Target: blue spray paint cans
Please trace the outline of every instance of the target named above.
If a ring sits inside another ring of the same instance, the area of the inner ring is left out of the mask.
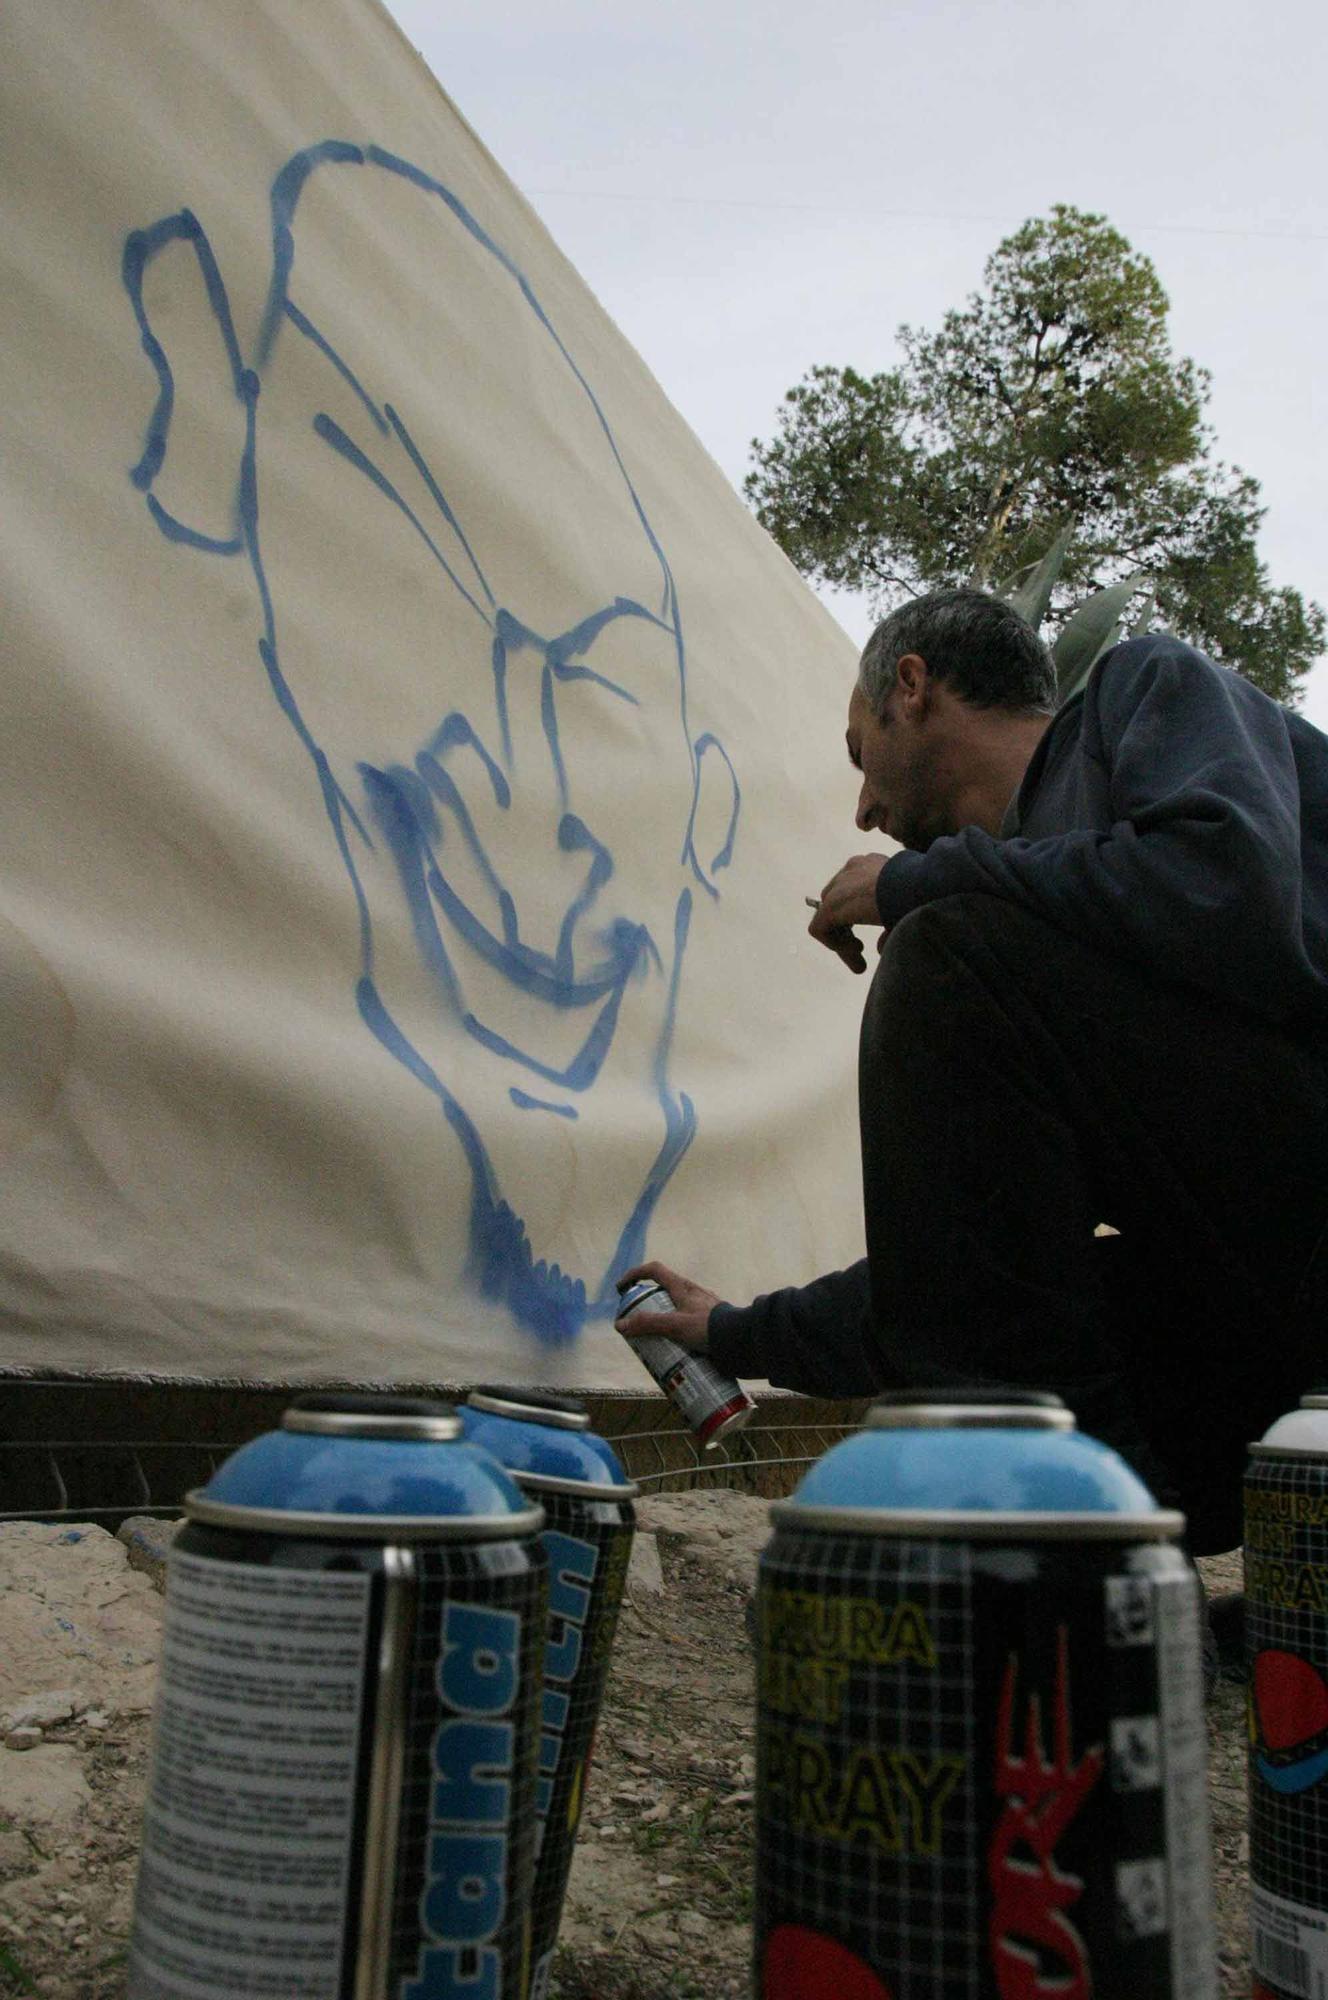
[[[460,1414],[466,1435],[497,1458],[545,1513],[543,1541],[549,1568],[548,1628],[544,1656],[539,1768],[536,1797],[537,1857],[532,1900],[532,2000],[544,2000],[549,1978],[632,1542],[635,1493],[610,1446],[590,1430],[588,1412],[574,1399],[509,1386],[473,1390]]]
[[[1244,1493],[1244,1549],[1248,1680],[1251,1924],[1255,1992],[1264,2000],[1315,2000],[1328,1991],[1328,1391],[1305,1395],[1298,1408],[1277,1420],[1251,1452]]]
[[[865,2000],[1217,2000],[1197,1578],[1175,1542],[1183,1528],[1112,1451],[1080,1433],[1055,1397],[950,1392],[884,1399],[861,1432],[831,1449],[773,1514],[775,1531],[759,1572],[756,1993],[763,2000],[841,1993]]]
[[[239,1449],[185,1505],[190,1520],[170,1555],[163,1654],[128,1986],[134,2000],[526,2000],[540,1668],[547,1600],[541,1512],[486,1452],[462,1440],[455,1412],[425,1399],[313,1394],[296,1400],[279,1429]]]

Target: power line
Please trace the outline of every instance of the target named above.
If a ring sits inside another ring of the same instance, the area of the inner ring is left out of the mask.
[[[1009,211],[1002,214],[978,212],[931,211],[775,201],[761,199],[598,189],[570,189],[530,185],[525,189],[530,198],[605,201],[634,205],[667,205],[826,216],[867,220],[893,220],[926,223],[946,222],[980,226],[1002,226],[1024,218]],[[1328,243],[1328,230],[1253,228],[1160,222],[1135,222],[1130,227],[1142,231],[1227,238],[1244,238],[1275,241]]]

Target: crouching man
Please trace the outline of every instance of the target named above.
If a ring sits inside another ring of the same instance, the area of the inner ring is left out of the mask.
[[[1196,1554],[1237,1545],[1245,1445],[1320,1376],[1328,1321],[1328,1057],[1328,737],[1190,647],[1162,634],[1126,642],[1100,660],[1083,691],[1053,714],[1054,672],[1045,646],[1013,609],[977,590],[942,590],[894,611],[868,640],[848,708],[847,753],[862,777],[856,824],[902,843],[901,853],[853,856],[825,887],[809,931],[856,973],[867,969],[860,930],[879,928],[881,953],[866,999],[859,1049],[859,1106],[867,1259],[849,1269],[736,1306],[656,1261],[634,1271],[665,1283],[679,1309],[650,1323],[733,1374],[815,1395],[854,1396],[886,1387],[989,1383],[1058,1391],[1088,1429],[1130,1458],[1163,1501],[1185,1508]]]

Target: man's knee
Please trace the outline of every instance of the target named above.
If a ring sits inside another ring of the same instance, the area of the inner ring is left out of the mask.
[[[891,1011],[899,1005],[915,1009],[921,997],[931,991],[938,997],[981,962],[1003,961],[1013,968],[1027,962],[1049,935],[1058,936],[1043,920],[996,895],[966,893],[929,901],[909,913],[890,929],[883,945],[872,997],[874,1009]]]
[[[976,944],[1013,939],[1022,940],[1061,935],[1046,920],[1003,897],[979,892],[967,892],[933,900],[919,906],[891,928],[885,943],[883,957],[902,950],[906,955],[918,951],[964,952]]]

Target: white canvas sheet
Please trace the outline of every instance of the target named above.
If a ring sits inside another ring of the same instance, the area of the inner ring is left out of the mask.
[[[639,1389],[645,1378],[609,1325],[613,1276],[640,1254],[664,1255],[735,1299],[849,1260],[861,1243],[852,1064],[861,987],[803,936],[803,903],[853,844],[841,729],[853,650],[752,519],[532,214],[380,10],[365,0],[9,0],[0,27],[0,359],[5,387],[0,483],[4,879],[0,901],[0,1369],[264,1382],[514,1379]]]

